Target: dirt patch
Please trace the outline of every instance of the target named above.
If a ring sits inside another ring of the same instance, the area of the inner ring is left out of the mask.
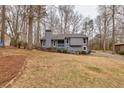
[[[14,55],[12,56],[8,56],[0,57],[0,87],[2,87],[15,77],[16,77],[16,76],[20,70],[23,65],[24,65],[24,62],[26,58],[25,56],[18,55],[20,56]]]
[[[3,55],[1,51],[0,54],[1,57]]]

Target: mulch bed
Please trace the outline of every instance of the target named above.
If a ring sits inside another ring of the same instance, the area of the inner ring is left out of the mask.
[[[24,56],[18,55],[20,56],[14,55],[12,56],[8,56],[0,57],[0,87],[2,87],[15,77],[16,77],[16,76],[21,69],[25,62],[26,57]]]

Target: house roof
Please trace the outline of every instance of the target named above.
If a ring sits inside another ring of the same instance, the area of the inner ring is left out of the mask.
[[[117,46],[124,45],[124,43],[116,43],[115,46]]]
[[[52,40],[59,40],[72,37],[83,38],[87,38],[87,36],[82,34],[55,34],[53,35],[52,36]],[[43,38],[40,39],[43,40],[45,39],[45,35]]]

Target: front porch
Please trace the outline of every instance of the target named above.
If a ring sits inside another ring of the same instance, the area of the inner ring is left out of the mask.
[[[53,40],[52,43],[52,47],[59,48],[65,48],[65,44],[64,40]]]

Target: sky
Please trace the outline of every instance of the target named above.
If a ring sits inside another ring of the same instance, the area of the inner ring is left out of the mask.
[[[84,17],[90,16],[89,17],[94,19],[98,14],[97,9],[98,6],[92,5],[78,5],[80,6],[76,6],[76,10],[80,12],[83,16]]]

